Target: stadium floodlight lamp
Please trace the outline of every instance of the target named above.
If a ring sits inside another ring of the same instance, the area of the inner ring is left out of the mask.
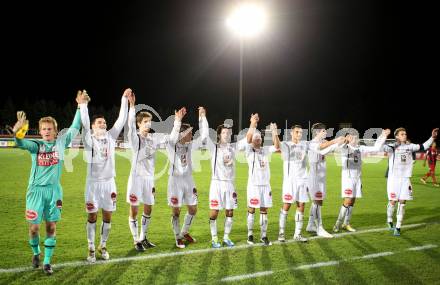
[[[236,34],[242,38],[248,38],[256,36],[262,32],[266,28],[267,18],[266,13],[264,7],[255,3],[242,3],[235,8],[231,14],[226,20],[226,25]]]
[[[265,30],[267,23],[267,15],[264,6],[255,2],[242,2],[236,6],[226,20],[226,25],[234,34],[238,36],[240,44],[240,67],[239,104],[238,127],[238,131],[242,131],[243,105],[243,64],[244,42],[246,38],[253,38],[261,33]]]

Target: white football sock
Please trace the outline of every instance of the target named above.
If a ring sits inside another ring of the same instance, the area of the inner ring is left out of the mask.
[[[401,227],[404,216],[405,210],[405,204],[399,203],[397,211],[397,213],[396,218],[397,216],[396,228],[400,229]]]
[[[224,230],[224,237],[222,238],[227,239],[229,239],[229,235],[231,231],[233,222],[233,218],[231,217],[226,217],[225,221]]]
[[[295,231],[294,235],[296,236],[300,234],[301,234],[302,229],[303,225],[303,221],[304,213],[300,211],[297,210],[295,214]]]
[[[285,231],[286,220],[288,215],[288,212],[283,209],[280,210],[279,223],[279,233],[282,233],[282,235]]]
[[[248,232],[248,236],[253,235],[253,231],[254,217],[254,213],[249,213],[248,211],[247,218],[247,224]]]

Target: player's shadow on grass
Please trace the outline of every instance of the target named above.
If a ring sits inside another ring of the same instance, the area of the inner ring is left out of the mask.
[[[14,282],[18,284],[31,284],[33,280],[38,280],[42,278],[47,278],[43,271],[40,266],[40,268],[25,272],[16,273],[7,275],[8,277],[4,279],[0,278],[0,284],[10,284]],[[5,275],[0,275],[0,277],[2,277]]]
[[[440,207],[431,208],[423,207],[411,207],[410,203],[405,209],[405,216],[408,220],[408,218],[412,220],[413,218],[416,219],[417,224],[418,223],[434,223],[434,222],[438,223],[439,219],[439,214],[435,214],[440,212]],[[418,218],[422,216],[426,216],[424,218],[418,219]]]
[[[263,266],[264,270],[264,271],[268,271],[272,270],[272,262],[270,257],[269,252],[271,249],[271,247],[263,246],[261,248],[262,253],[261,256],[261,262]],[[274,278],[273,280],[273,275],[269,275],[264,278],[265,280],[271,283],[275,282]]]
[[[184,256],[175,256],[168,258],[163,258],[160,263],[159,263],[149,272],[148,278],[144,279],[142,284],[156,284],[160,283],[165,284],[178,284],[177,280],[180,269]],[[164,278],[166,280],[161,280],[160,278]]]
[[[114,263],[106,265],[103,264],[91,266],[86,266],[81,269],[83,272],[82,278],[87,278],[87,274],[95,278],[88,279],[84,279],[90,284],[113,284],[118,283],[118,279],[123,278],[125,272],[132,266],[133,262],[128,261],[123,263]]]
[[[216,263],[220,265],[216,268],[218,269],[215,280],[220,280],[225,277],[229,275],[230,263],[229,252],[228,250],[224,250],[219,253],[220,257],[218,262]]]
[[[252,246],[247,249],[246,258],[246,272],[249,273],[254,273],[256,270],[255,262],[255,258]]]
[[[440,260],[439,255],[432,251],[428,249],[429,250],[421,251],[417,251],[421,254],[423,254],[427,256],[435,263],[440,264]],[[421,246],[426,245],[426,243],[422,243],[414,240],[403,233],[399,238],[404,240],[413,246]],[[425,230],[429,230],[427,229],[422,229]]]
[[[201,262],[199,266],[199,271],[196,276],[195,281],[196,282],[202,280],[207,281],[210,268],[212,267],[212,263],[213,257],[215,253],[213,252],[209,252],[205,254],[205,256]]]
[[[293,278],[305,281],[306,277],[305,276],[301,270],[293,270],[293,267],[298,265],[299,264],[297,260],[295,260],[295,259],[291,253],[291,249],[290,251],[289,248],[286,244],[281,244],[281,248],[284,258],[289,270],[288,271]],[[304,244],[298,244],[299,247],[306,246],[308,246]]]
[[[356,284],[365,284],[366,282],[359,273],[356,268],[351,265],[350,262],[343,262],[338,265],[337,272],[335,275],[338,284],[346,284],[350,282],[347,280],[356,280]],[[339,261],[344,259],[344,254],[337,254],[330,246],[330,240],[317,240],[317,244],[321,249],[324,254],[331,260]]]
[[[302,254],[304,262],[307,264],[311,263],[315,263],[317,262],[313,255],[307,248],[307,246],[300,246],[298,247]],[[313,283],[316,284],[322,284],[323,280],[325,280],[325,277],[322,272],[318,269],[311,269],[312,271],[310,275],[311,275],[314,281]]]
[[[396,264],[388,259],[393,259],[393,255],[388,257],[379,257],[376,262],[371,262],[377,269],[378,271],[382,272],[384,278],[385,278],[392,284],[398,284],[403,282],[400,275],[396,274],[398,272],[405,272],[406,280],[404,281],[415,281],[419,284],[423,283],[419,279],[404,267]],[[353,234],[352,236],[347,237],[346,241],[350,243],[361,252],[365,252],[367,254],[372,254],[378,251],[368,243]],[[386,261],[386,266],[383,266],[383,261]]]
[[[63,271],[58,273],[58,272],[53,273],[56,274],[61,274],[66,277],[63,279],[61,284],[74,284],[79,282],[83,277],[84,279],[85,271],[80,269],[82,268],[74,267],[70,267],[72,268],[63,268]],[[95,270],[94,266],[89,266],[89,270],[91,271]]]

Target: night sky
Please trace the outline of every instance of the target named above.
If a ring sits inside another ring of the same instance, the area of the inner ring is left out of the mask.
[[[185,106],[195,115],[197,105],[206,106],[212,127],[221,123],[221,119],[232,118],[236,121],[238,114],[239,60],[239,40],[225,27],[225,19],[235,1],[202,0],[192,1],[120,1],[116,4],[75,1],[12,3],[15,7],[3,11],[2,26],[3,68],[7,75],[3,77],[3,93],[17,101],[26,98],[31,101],[40,98],[52,99],[61,104],[73,99],[78,89],[87,89],[92,99],[91,104],[109,107],[120,103],[120,96],[126,87],[132,87],[137,96],[137,103],[144,103],[156,108],[159,112]],[[305,1],[263,1],[269,9],[269,26],[262,36],[244,43],[244,124],[248,125],[248,117],[253,112],[259,112],[263,126],[273,120],[280,125],[297,123],[307,126],[308,122],[322,121],[337,129],[339,122],[352,122],[354,127],[362,131],[370,127],[407,127],[410,137],[421,142],[429,137],[431,129],[440,125],[435,108],[427,108],[435,96],[436,74],[429,70],[435,49],[432,45],[435,19],[429,16],[429,7],[406,6],[402,2],[380,1]],[[410,93],[410,99],[402,99],[403,93]]]

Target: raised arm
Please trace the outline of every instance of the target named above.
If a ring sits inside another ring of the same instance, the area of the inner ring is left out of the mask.
[[[258,113],[254,113],[256,114],[252,114],[250,120],[250,126],[246,135],[246,137],[248,144],[252,143],[252,137],[256,130],[258,122],[259,122],[259,118]]]
[[[90,120],[88,110],[88,104],[82,103],[80,105],[79,103],[80,111],[80,115],[82,127],[82,137],[84,145],[84,147],[88,147],[92,145],[91,138]],[[87,102],[91,99],[88,95],[85,97],[88,98]],[[85,90],[81,93],[86,93],[87,95],[86,91]],[[78,93],[81,92],[80,90]]]
[[[206,109],[203,107],[199,107],[199,124],[200,138],[202,142],[202,143],[206,143],[206,147],[211,151],[215,150],[215,145],[214,143],[209,136],[209,126],[206,115]]]
[[[337,146],[344,143],[345,139],[345,138],[341,136],[341,137],[336,138],[330,141],[325,141],[319,144],[319,150],[327,149],[329,147],[333,145],[336,145],[335,150]]]
[[[128,99],[129,104],[128,123],[128,135],[129,143],[131,146],[133,148],[139,145],[139,138],[137,134],[136,125],[136,120],[135,99],[135,95],[133,92],[130,97]]]
[[[75,116],[71,125],[68,130],[57,138],[57,141],[60,141],[64,147],[67,147],[71,142],[75,136],[79,133],[81,126],[81,113],[80,109],[83,104],[87,107],[90,97],[88,96],[86,91],[85,90],[83,91],[79,91],[77,92],[76,101],[78,105],[78,107],[76,111]]]
[[[391,132],[390,129],[384,129],[382,132],[382,133],[375,143],[374,146],[361,146],[360,149],[361,153],[375,152],[379,152],[383,148],[384,142],[385,144],[386,139],[390,133]]]
[[[339,146],[345,142],[345,137],[341,136],[329,142],[319,143],[310,143],[310,149],[322,155],[325,155],[336,150]]]
[[[170,134],[169,138],[169,142],[174,145],[175,144],[177,143],[179,139],[179,135],[183,117],[186,115],[186,108],[184,107],[183,106],[180,110],[176,111],[175,112],[175,118],[173,128]]]
[[[431,136],[425,143],[421,144],[411,144],[412,148],[411,149],[413,152],[416,151],[422,150],[423,151],[428,149],[437,137],[438,131],[440,129],[436,128],[432,130],[432,132]]]
[[[270,127],[272,133],[272,137],[273,143],[276,149],[279,150],[280,150],[281,146],[281,143],[278,135],[278,131],[276,123],[272,123],[271,122]]]
[[[119,114],[118,118],[111,129],[109,131],[110,136],[114,139],[116,140],[123,128],[127,119],[128,113],[128,97],[132,95],[132,90],[128,87],[124,92],[122,97],[121,100],[121,105]]]
[[[427,140],[423,145],[424,150],[429,148],[432,144],[435,139],[437,138],[438,132],[438,130],[440,129],[436,128],[432,130],[432,134],[430,138],[430,139]]]
[[[21,149],[27,150],[31,153],[37,153],[38,151],[38,144],[32,141],[24,139],[24,137],[28,129],[29,122],[26,118],[26,115],[24,111],[18,111],[17,114],[17,121],[14,126],[13,129],[14,138],[17,146]]]

